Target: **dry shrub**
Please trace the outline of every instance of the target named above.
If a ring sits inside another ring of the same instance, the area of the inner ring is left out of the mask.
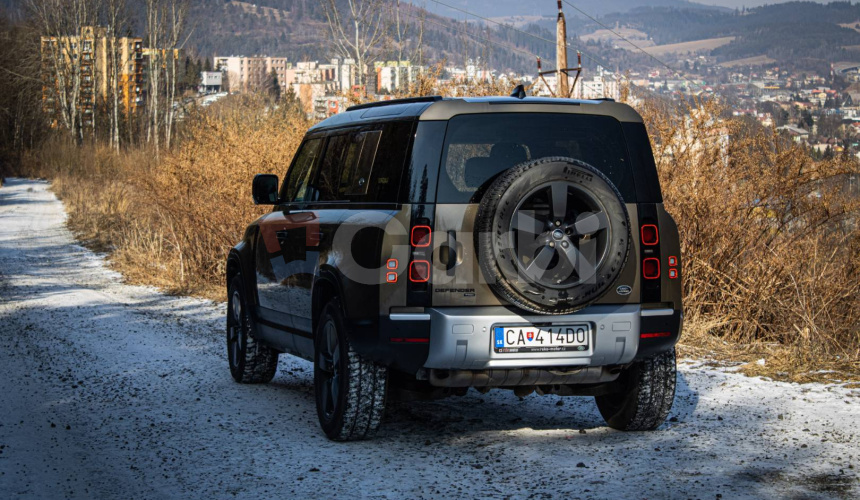
[[[796,375],[820,366],[823,359],[850,370],[860,359],[860,339],[856,322],[860,308],[857,296],[860,286],[860,239],[857,232],[858,195],[851,188],[859,167],[853,159],[845,158],[815,162],[801,146],[767,128],[725,116],[725,109],[713,101],[677,105],[642,99],[637,104],[651,135],[667,209],[676,219],[680,228],[684,275],[684,295],[688,345],[714,345],[713,337],[749,348],[753,355],[768,355],[772,369],[754,371],[770,373],[782,371]]]
[[[265,212],[251,202],[251,180],[256,173],[273,173],[283,177],[303,136],[310,124],[292,105],[273,107],[264,99],[250,95],[233,97],[191,117],[185,125],[182,146],[174,153],[166,156],[152,175],[140,182],[153,197],[154,207],[178,257],[179,283],[222,283],[224,273],[223,265],[228,249],[240,240],[247,223]]]
[[[229,248],[239,241],[248,222],[265,212],[264,208],[254,206],[251,197],[251,181],[255,173],[284,174],[301,139],[310,124],[291,102],[275,108],[265,99],[254,96],[234,96],[205,109],[192,112],[182,124],[179,146],[173,151],[161,153],[159,159],[148,147],[131,148],[118,154],[105,146],[88,144],[81,145],[59,140],[51,141],[29,155],[25,162],[30,175],[51,178],[55,192],[65,202],[69,217],[68,226],[93,249],[110,252],[112,264],[133,282],[157,285],[175,293],[197,293],[216,298],[223,296],[223,263]]]

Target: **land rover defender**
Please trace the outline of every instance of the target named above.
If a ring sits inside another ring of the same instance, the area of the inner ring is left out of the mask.
[[[655,163],[642,118],[628,105],[607,100],[579,100],[513,96],[478,98],[415,98],[356,105],[311,127],[280,183],[275,175],[257,175],[253,181],[253,201],[275,208],[249,225],[241,242],[228,253],[226,279],[228,291],[227,340],[229,368],[236,382],[265,384],[275,376],[279,354],[287,353],[313,361],[315,394],[320,425],[333,440],[365,439],[379,427],[387,398],[436,397],[502,388],[521,394],[592,395],[609,426],[624,430],[653,430],[664,421],[673,403],[676,377],[675,349],[682,327],[680,246],[676,223],[664,209]]]

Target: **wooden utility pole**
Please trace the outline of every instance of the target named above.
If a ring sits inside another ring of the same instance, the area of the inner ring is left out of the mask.
[[[556,95],[564,97],[569,96],[568,85],[568,74],[563,70],[568,69],[566,37],[566,23],[564,15],[562,11],[562,0],[557,0],[558,7],[557,28],[557,49],[556,57],[557,79],[557,90]]]

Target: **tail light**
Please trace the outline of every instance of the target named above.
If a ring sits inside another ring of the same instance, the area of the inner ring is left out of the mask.
[[[422,306],[426,307],[432,305],[432,290],[430,284],[432,279],[433,245],[433,208],[428,206],[417,206],[412,208],[416,214],[421,212],[422,216],[414,217],[411,222],[411,229],[408,235],[410,247],[410,257],[406,267],[407,284],[406,291],[406,301],[411,306]]]
[[[413,227],[411,233],[411,244],[413,247],[420,248],[429,247],[431,243],[432,235],[431,227],[422,225]]]
[[[641,240],[644,245],[649,246],[653,246],[659,244],[659,234],[657,226],[653,224],[646,224],[641,226]]]
[[[423,283],[429,281],[430,275],[430,263],[425,260],[416,260],[411,262],[409,270],[409,280],[416,283]]]
[[[643,272],[643,277],[646,279],[656,279],[660,277],[660,263],[659,259],[655,258],[647,258],[643,260],[642,266]]]

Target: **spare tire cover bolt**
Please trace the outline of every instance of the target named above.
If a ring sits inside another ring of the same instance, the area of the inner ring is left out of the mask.
[[[562,225],[561,224],[561,221],[557,221],[559,220],[555,221],[555,225],[558,226]]]
[[[568,248],[569,245],[567,241],[562,241],[562,247],[564,248]]]
[[[555,247],[555,243],[554,242],[550,242],[549,245],[549,247],[553,248]]]

